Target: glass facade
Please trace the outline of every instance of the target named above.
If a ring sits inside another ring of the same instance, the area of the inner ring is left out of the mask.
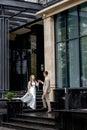
[[[87,87],[87,2],[85,3],[80,5],[72,8],[63,12],[59,14],[55,15],[55,31],[56,49],[56,65],[57,71],[56,69],[57,83],[57,87],[61,88],[68,87],[72,88]]]
[[[67,76],[67,71],[66,58],[66,46],[65,42],[59,42],[61,43],[57,44],[56,48],[57,46],[57,50],[55,51],[59,52],[57,54],[57,66],[58,64],[57,70],[58,68],[57,75],[58,73],[57,77],[58,75],[57,83],[59,87],[63,87],[61,86],[66,87],[67,83],[67,78],[66,80]],[[59,61],[60,61],[60,62],[59,63]]]

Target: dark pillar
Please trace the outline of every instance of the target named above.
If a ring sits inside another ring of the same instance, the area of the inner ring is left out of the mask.
[[[69,97],[68,88],[65,88],[65,109],[69,109]]]
[[[36,51],[37,55],[37,78],[43,80],[44,80],[43,74],[44,68],[44,36],[43,25],[33,25],[35,26],[31,26],[33,27],[31,28],[33,33],[36,34],[37,40],[37,53]],[[41,87],[40,86],[40,88],[41,88]]]
[[[4,95],[4,93],[7,89],[8,91],[9,89],[9,20],[2,15],[0,17],[0,92],[2,95],[2,99]]]

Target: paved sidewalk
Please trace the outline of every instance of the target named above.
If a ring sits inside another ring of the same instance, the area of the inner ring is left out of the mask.
[[[9,128],[1,127],[0,126],[0,130],[17,130],[15,129]]]

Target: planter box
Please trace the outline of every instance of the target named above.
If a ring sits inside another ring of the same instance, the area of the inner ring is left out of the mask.
[[[22,101],[18,100],[10,100],[12,101],[7,101],[7,116],[8,118],[13,117],[17,116],[16,115],[16,114],[21,113],[22,113],[23,108],[23,104]]]

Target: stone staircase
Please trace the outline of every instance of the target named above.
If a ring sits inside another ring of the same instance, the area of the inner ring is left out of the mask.
[[[38,111],[36,112],[41,111],[43,111],[41,109],[43,106],[41,97],[43,92],[41,91],[43,90],[37,90],[36,93],[36,104],[37,108],[36,108],[35,112]],[[6,104],[7,100],[5,99],[0,99],[0,113],[6,113],[7,111],[7,104],[6,106],[7,102]],[[27,92],[23,91],[16,91],[12,92],[14,93],[14,98],[20,98]],[[26,107],[23,107],[23,112],[34,112],[34,111],[28,108],[27,107],[25,102],[24,105]]]
[[[1,123],[2,125],[3,126],[8,128],[12,128],[12,129],[14,128],[18,130],[45,130],[43,129],[48,130],[56,130],[55,119],[55,118],[54,114],[48,114],[45,112],[41,112],[35,113],[35,112],[33,113],[24,113],[16,115],[16,117],[12,118],[11,118],[7,121],[5,121]]]
[[[36,94],[36,105],[37,109],[41,109],[43,107],[42,100],[42,94],[44,93],[40,90],[41,91],[37,91]]]
[[[8,119],[5,114],[4,118],[5,117],[3,121],[1,122],[1,126],[6,128],[20,130],[45,130],[43,129],[48,130],[56,130],[55,115],[56,114],[52,113],[42,112],[44,111],[40,108],[42,108],[42,102],[41,98],[42,94],[42,91],[37,91],[36,98],[37,105],[37,109],[35,110],[30,109],[26,107],[23,108],[23,113],[16,114],[14,117],[11,117]]]

